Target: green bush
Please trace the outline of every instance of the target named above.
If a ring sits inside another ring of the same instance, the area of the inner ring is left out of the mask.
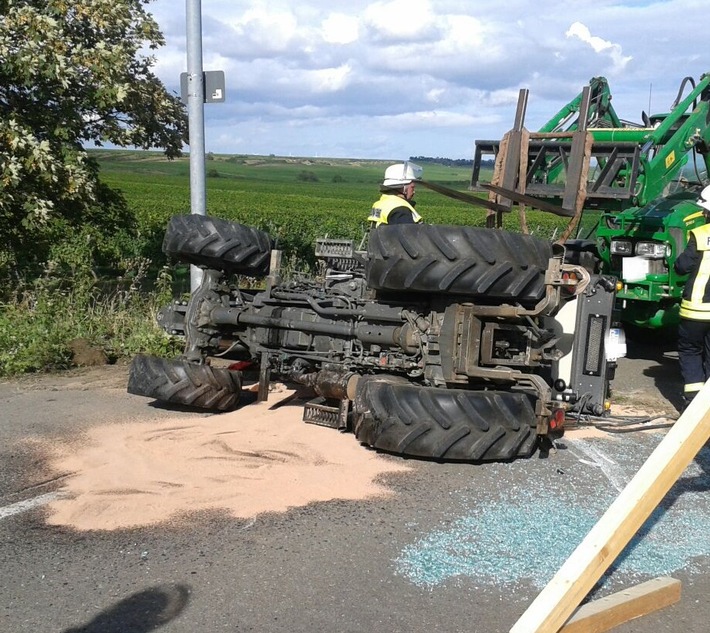
[[[320,178],[312,171],[304,170],[299,172],[297,176],[297,180],[304,182],[318,182]]]
[[[156,279],[151,293],[141,292],[141,287],[147,280],[148,263],[145,259],[127,263],[129,267],[124,277],[109,284],[103,283],[80,266],[73,277],[57,276],[56,271],[48,273],[27,285],[0,304],[0,376],[64,369],[72,366],[71,342],[83,338],[91,345],[104,351],[110,362],[129,357],[141,352],[162,355],[176,355],[180,350],[180,344],[157,327],[155,317],[159,308],[170,300],[170,275],[164,270]],[[66,270],[65,265],[59,265],[56,270]]]

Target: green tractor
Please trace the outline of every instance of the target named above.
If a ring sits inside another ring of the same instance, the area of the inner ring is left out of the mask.
[[[499,141],[477,141],[470,190],[489,194],[481,203],[489,209],[488,226],[501,228],[504,216],[517,204],[523,227],[526,206],[570,218],[557,241],[566,247],[569,259],[617,279],[617,300],[622,322],[643,328],[655,329],[676,325],[681,295],[686,278],[674,272],[674,262],[687,243],[689,231],[704,223],[702,209],[695,203],[707,182],[710,163],[710,74],[704,74],[697,83],[690,77],[684,78],[670,112],[648,116],[642,112],[642,124],[621,120],[613,109],[608,84],[603,77],[593,78],[580,94],[537,132],[530,132],[523,126],[528,93],[521,89],[514,127]],[[485,160],[493,157],[494,172],[488,183],[483,179]]]

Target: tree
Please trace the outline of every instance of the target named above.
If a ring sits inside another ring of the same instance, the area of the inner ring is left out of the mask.
[[[162,148],[169,158],[178,156],[188,134],[185,109],[177,97],[170,94],[151,70],[156,60],[149,53],[165,43],[157,24],[145,7],[151,0],[0,0],[0,259],[19,267],[44,263],[54,242],[60,237],[98,228],[102,234],[131,225],[120,198],[100,183],[97,165],[84,148],[86,144]]]

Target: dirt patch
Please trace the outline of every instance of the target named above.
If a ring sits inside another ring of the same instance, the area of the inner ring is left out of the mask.
[[[85,390],[106,389],[120,389],[125,391],[128,378],[128,365],[123,362],[112,365],[105,365],[74,368],[54,373],[42,373],[28,374],[16,377],[11,380],[0,381],[0,385],[11,386],[16,392],[27,391]]]
[[[99,366],[108,364],[109,360],[107,355],[103,349],[97,346],[91,345],[87,339],[83,338],[77,338],[70,341],[67,345],[72,354],[72,364],[78,367],[88,367]]]
[[[396,459],[380,455],[361,446],[353,435],[301,422],[302,406],[273,406],[280,401],[289,403],[295,392],[281,385],[266,403],[251,404],[234,412],[209,417],[106,425],[92,428],[84,443],[54,454],[51,466],[58,472],[72,472],[64,488],[67,497],[51,503],[48,523],[83,530],[109,530],[157,524],[193,511],[223,510],[235,517],[250,518],[266,512],[281,512],[315,502],[339,499],[357,500],[392,494],[380,479],[387,473],[407,472],[408,467]]]

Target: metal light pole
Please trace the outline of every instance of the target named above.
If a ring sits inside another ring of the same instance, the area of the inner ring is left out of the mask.
[[[190,190],[191,214],[206,215],[205,156],[204,111],[204,81],[202,51],[202,39],[201,0],[186,0],[187,73],[187,97],[189,128]],[[193,264],[190,268],[191,291],[195,290],[201,282],[202,271]]]

